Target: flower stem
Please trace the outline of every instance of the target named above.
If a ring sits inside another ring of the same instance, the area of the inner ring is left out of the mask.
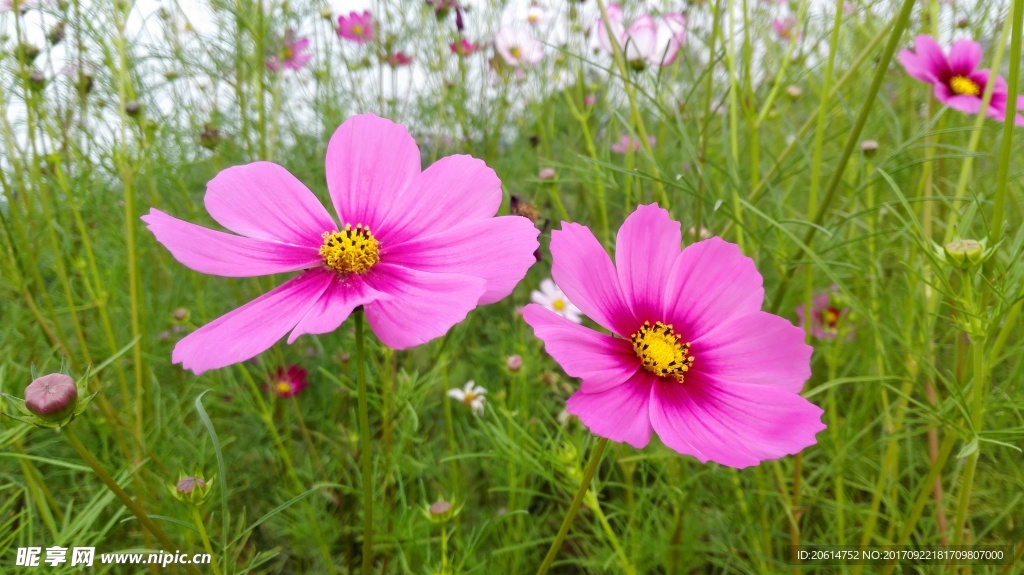
[[[139,521],[143,527],[159,541],[165,550],[180,549],[168,537],[159,526],[154,523],[142,509],[117,483],[105,470],[92,454],[81,442],[70,427],[61,428],[69,443],[86,463],[96,474],[104,484],[129,510]],[[200,575],[199,571],[189,563],[185,568],[191,573]]]
[[[365,333],[363,312],[355,314],[356,344],[355,363],[357,379],[362,471],[362,481],[364,516],[362,559],[362,574],[368,575],[372,572],[373,554],[372,538],[373,516],[373,494],[372,467],[368,407],[368,396],[365,363]]]
[[[608,442],[608,438],[601,438],[598,442],[590,457],[578,490],[574,498],[558,532],[543,562],[538,570],[537,575],[546,575],[562,545],[570,527],[588,491],[589,486],[596,471]]]
[[[211,543],[201,515],[197,506],[193,504],[192,509],[193,519],[198,529],[205,549],[211,558],[211,566],[215,575],[221,575],[221,571],[217,560],[213,559],[213,553]]]

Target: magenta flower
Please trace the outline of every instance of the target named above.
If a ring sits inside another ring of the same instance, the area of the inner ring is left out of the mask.
[[[628,135],[622,135],[619,141],[614,143],[610,147],[611,151],[620,154],[625,154],[629,151],[637,151],[640,146],[639,140],[635,139]],[[648,143],[653,147],[656,143],[656,138],[650,135],[647,139]]]
[[[983,55],[980,44],[964,39],[953,42],[948,56],[931,36],[921,35],[915,38],[915,51],[902,50],[898,56],[901,63],[911,77],[934,86],[934,95],[943,105],[970,114],[977,114],[981,111],[982,97],[989,81],[995,81],[987,115],[992,118],[1001,121],[1005,120],[1008,92],[1005,80],[986,69],[977,69]],[[1024,96],[1018,96],[1017,108],[1024,111]],[[1015,125],[1024,125],[1024,116],[1018,114],[1015,119]]]
[[[352,11],[347,18],[344,16],[339,16],[337,34],[342,38],[360,44],[375,40],[375,31],[373,19],[371,14],[368,10],[364,10],[361,14]]]
[[[752,262],[736,246],[716,237],[681,249],[681,225],[655,204],[639,207],[618,230],[614,264],[588,227],[563,221],[562,230],[551,233],[552,277],[574,304],[613,336],[580,326],[533,303],[524,309],[524,318],[568,375],[583,379],[580,388],[567,402],[567,412],[576,415],[595,434],[642,449],[655,431],[666,446],[680,453],[738,468],[795,453],[816,442],[815,435],[825,427],[821,422],[822,410],[799,395],[810,372],[811,347],[804,343],[804,333],[783,318],[761,311],[763,297],[762,278]]]
[[[266,63],[266,68],[272,71],[277,71],[283,67],[294,70],[298,70],[305,66],[311,58],[311,55],[305,52],[309,44],[309,39],[304,37],[300,39],[295,39],[295,30],[289,29],[286,33],[280,54],[275,54],[269,57]]]
[[[450,43],[450,49],[452,53],[462,57],[470,55],[476,52],[480,48],[477,44],[471,42],[464,38],[460,38],[459,42]]]
[[[412,62],[412,58],[408,55],[400,51],[396,51],[387,57],[386,62],[390,67],[395,68],[410,65]]]
[[[641,15],[630,23],[628,28],[624,21],[621,7],[616,4],[610,4],[606,10],[610,27],[604,26],[604,19],[599,17],[597,23],[597,37],[599,46],[608,53],[614,52],[610,38],[614,37],[626,60],[635,63],[648,63],[654,65],[669,65],[674,62],[681,47],[685,43],[686,19],[682,14],[668,14],[661,18],[656,18],[648,14]]]
[[[300,274],[273,290],[189,334],[176,345],[171,359],[198,374],[257,356],[287,334],[289,344],[304,334],[323,334],[337,329],[356,307],[363,306],[370,327],[384,344],[397,350],[419,345],[444,334],[478,305],[494,302],[508,295],[534,262],[538,231],[529,219],[518,216],[493,217],[502,203],[501,181],[484,162],[467,155],[446,156],[421,173],[419,148],[404,126],[367,113],[347,119],[332,136],[326,152],[326,185],[339,220],[333,219],[308,188],[281,166],[265,161],[224,169],[208,185],[204,203],[212,218],[239,236],[211,230],[172,217],[154,208],[141,219],[178,261],[198,272],[229,277],[249,277],[303,270]]]
[[[277,369],[271,376],[266,388],[279,398],[289,398],[297,396],[300,393],[308,386],[307,378],[307,370],[303,369],[296,365],[290,365],[286,371],[283,367]]]
[[[504,27],[497,32],[494,40],[495,48],[505,62],[510,65],[515,67],[535,65],[543,59],[543,45],[527,30]]]
[[[836,307],[832,302],[832,294],[833,290],[822,292],[815,296],[811,304],[811,316],[810,335],[819,340],[831,340],[836,338],[842,323],[850,310],[845,307]],[[799,327],[806,331],[806,322],[803,305],[799,305],[795,310],[799,320]],[[852,330],[849,335],[852,339]]]

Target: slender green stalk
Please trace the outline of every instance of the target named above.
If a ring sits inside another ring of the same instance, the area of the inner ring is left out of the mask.
[[[373,502],[372,454],[371,450],[368,405],[368,394],[366,372],[364,315],[361,311],[355,315],[356,341],[355,366],[356,370],[358,390],[358,400],[362,473],[362,482],[364,514],[362,557],[362,575],[368,575],[372,574],[373,554]]]
[[[168,537],[161,528],[154,523],[143,510],[117,483],[105,470],[99,462],[81,442],[70,426],[62,428],[64,435],[70,444],[85,462],[96,474],[104,484],[129,510],[139,521],[143,528],[156,538],[166,550],[180,549]],[[186,570],[197,575],[202,575],[192,564],[186,564]]]
[[[570,527],[588,491],[589,486],[596,471],[608,442],[608,438],[601,438],[596,445],[587,464],[581,483],[557,534],[546,556],[538,570],[537,575],[545,575],[548,571],[561,548]]]
[[[990,239],[995,246],[1001,238],[1003,227],[1003,215],[1009,179],[1009,170],[1013,147],[1013,139],[1017,109],[1021,66],[1022,41],[1024,17],[1024,0],[1014,0],[1012,14],[1009,19],[1014,23],[1011,36],[1010,65],[1007,90],[1006,111],[1004,122],[993,209],[990,230]]]
[[[221,575],[221,571],[218,560],[214,558],[212,547],[204,522],[197,505],[192,505],[192,513],[194,522],[198,529],[205,549],[211,558],[211,566],[215,575]]]
[[[826,188],[825,195],[802,241],[802,245],[809,248],[838,190],[847,163],[859,141],[860,135],[872,110],[876,97],[885,77],[887,70],[909,20],[915,4],[914,0],[904,0],[900,11],[896,18],[886,46],[879,60],[874,77],[865,97],[860,112],[854,125],[847,135],[847,141],[833,174]],[[790,264],[772,297],[771,312],[776,313],[780,308],[796,268]]]

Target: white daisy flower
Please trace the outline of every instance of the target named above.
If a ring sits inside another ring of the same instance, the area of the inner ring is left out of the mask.
[[[570,302],[560,288],[549,278],[541,281],[540,286],[540,290],[533,290],[531,293],[531,301],[542,306],[571,321],[577,323],[582,323],[582,313],[580,309]]]
[[[485,406],[487,389],[477,386],[473,380],[469,380],[462,389],[458,388],[450,389],[447,393],[448,396],[461,402],[471,409],[474,415],[479,416],[483,415]]]

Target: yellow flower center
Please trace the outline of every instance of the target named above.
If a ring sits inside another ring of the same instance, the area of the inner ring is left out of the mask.
[[[560,299],[557,299],[553,301],[552,305],[556,311],[561,311],[565,309],[566,308],[566,304],[564,300]]]
[[[512,57],[518,60],[521,56],[521,51],[519,47],[512,47],[510,50],[510,55],[511,53]]]
[[[366,226],[359,224],[354,227],[350,224],[346,224],[343,231],[325,232],[322,236],[324,241],[319,251],[325,265],[340,273],[363,274],[373,267],[380,259],[380,245]]]
[[[957,75],[950,79],[949,84],[953,92],[958,95],[965,95],[978,96],[981,92],[979,85],[968,77]]]
[[[363,26],[359,24],[356,24],[352,26],[351,30],[353,34],[354,35],[358,36],[362,36],[363,35],[365,30]]]
[[[690,353],[690,342],[681,343],[679,335],[674,332],[672,326],[657,322],[653,325],[646,321],[637,332],[631,335],[631,339],[634,351],[646,369],[651,373],[660,377],[671,377],[682,383],[685,374],[693,364],[695,358]]]
[[[292,60],[294,56],[294,51],[289,47],[285,47],[283,51],[283,59],[286,60]]]
[[[834,308],[830,308],[825,310],[823,316],[824,323],[831,329],[835,329],[837,327],[839,318],[839,312]]]
[[[466,392],[463,401],[464,405],[471,406],[472,402],[479,396],[475,393],[471,392]]]
[[[279,381],[275,386],[275,392],[280,395],[283,395],[291,393],[292,389],[291,385],[285,381]]]

